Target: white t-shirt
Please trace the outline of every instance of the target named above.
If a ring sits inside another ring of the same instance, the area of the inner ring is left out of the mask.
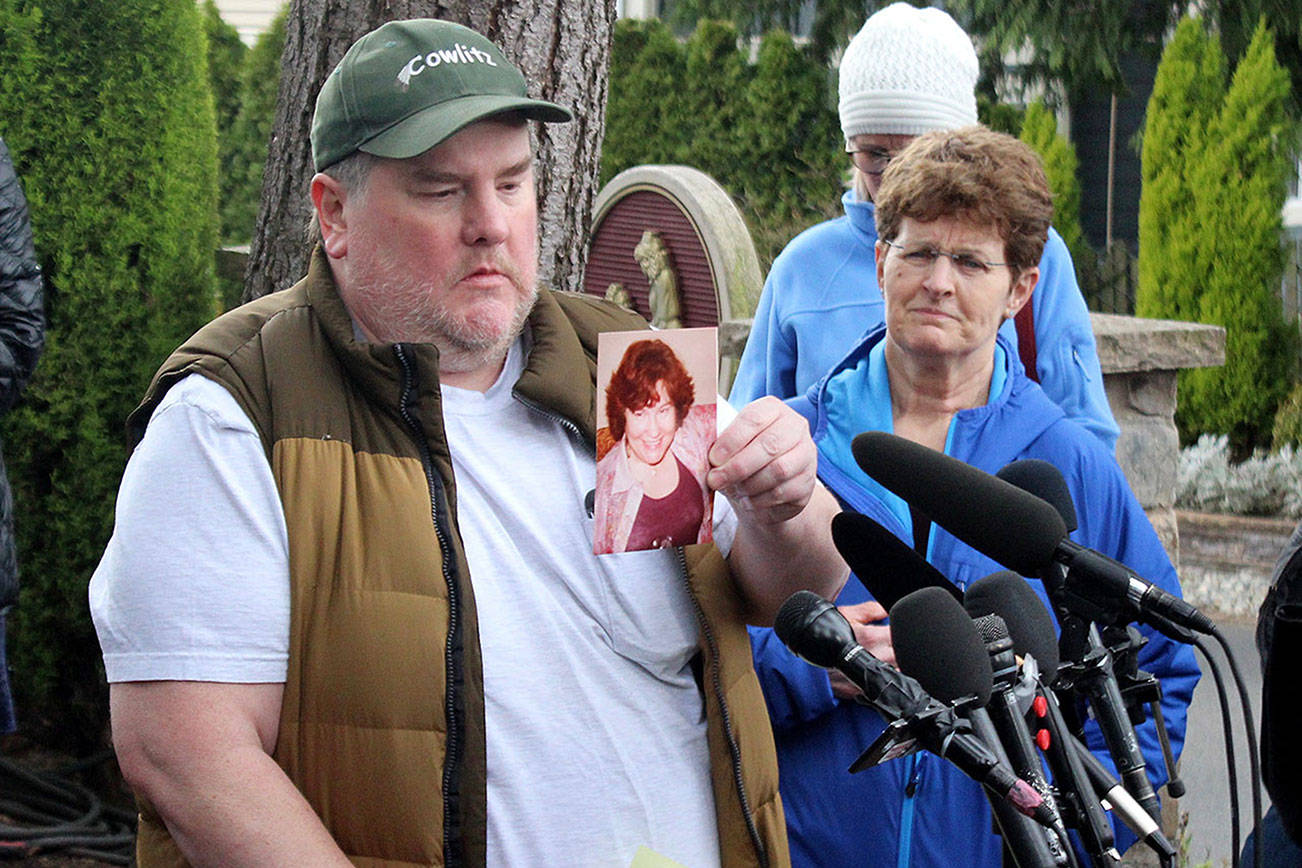
[[[595,480],[595,457],[552,419],[512,398],[511,388],[523,367],[524,351],[517,341],[496,384],[486,393],[443,387],[444,421],[456,476],[459,526],[474,582],[485,678],[488,775],[488,859],[490,864],[627,866],[642,845],[692,868],[719,864],[702,697],[690,672],[698,626],[677,553],[663,550],[594,557],[584,501]],[[110,681],[187,679],[236,682],[283,681],[286,672],[289,612],[287,541],[283,513],[261,442],[246,416],[223,387],[196,375],[175,385],[160,404],[123,477],[114,535],[91,582],[91,605]],[[721,496],[716,501],[716,541],[727,551],[736,529],[736,516]]]

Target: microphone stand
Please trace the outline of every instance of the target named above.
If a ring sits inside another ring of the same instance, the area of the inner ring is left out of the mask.
[[[1115,625],[1102,630],[1102,640],[1113,656],[1114,670],[1129,718],[1135,726],[1142,725],[1146,719],[1145,704],[1151,709],[1167,775],[1167,791],[1175,799],[1185,794],[1184,782],[1179,778],[1161,706],[1162,692],[1160,681],[1149,672],[1138,669],[1138,652],[1149,640],[1132,626]]]
[[[1053,868],[1067,864],[1065,853],[1060,846],[1054,853],[1046,839],[1046,831],[1053,836],[1053,829],[1046,830],[1034,820],[1018,812],[1006,800],[986,794],[1004,844],[1005,862],[1010,857],[1013,864],[1020,868]],[[1001,762],[1008,764],[1009,760],[991,717],[986,709],[974,706],[968,707],[960,706],[960,712],[969,720],[976,735],[991,749]]]
[[[1012,650],[1012,640],[1006,636],[986,645],[990,653],[994,677],[990,703],[983,711],[994,731],[997,742],[1004,748],[1014,772],[1039,792],[1052,813],[1053,825],[1040,831],[1055,865],[1079,868],[1059,812],[1054,794],[1045,779],[1042,766],[1026,720],[1021,711],[1016,690],[1018,680],[1018,664]]]

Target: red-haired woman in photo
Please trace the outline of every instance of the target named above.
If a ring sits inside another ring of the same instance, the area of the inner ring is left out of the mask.
[[[646,338],[628,346],[606,389],[606,417],[614,444],[597,465],[594,551],[599,554],[683,545],[711,541],[711,493],[705,483],[708,451],[715,435],[715,405],[694,405],[694,382],[681,361],[665,341]]]

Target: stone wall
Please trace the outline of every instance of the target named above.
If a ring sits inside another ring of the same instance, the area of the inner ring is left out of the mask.
[[[1091,315],[1108,400],[1121,432],[1116,449],[1117,459],[1179,571],[1181,565],[1179,534],[1174,508],[1179,460],[1179,440],[1174,422],[1177,376],[1179,369],[1220,365],[1224,362],[1225,332],[1222,327],[1097,313]]]

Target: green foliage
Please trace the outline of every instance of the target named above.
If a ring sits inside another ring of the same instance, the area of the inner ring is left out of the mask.
[[[45,352],[22,404],[4,420],[7,459],[14,488],[23,590],[12,620],[11,656],[21,717],[29,731],[47,728],[51,738],[81,748],[101,737],[105,708],[98,646],[88,614],[86,586],[112,528],[114,496],[127,455],[123,423],[159,362],[177,343],[214,313],[213,252],[216,242],[216,152],[213,103],[207,80],[205,41],[200,11],[192,0],[125,0],[103,4],[48,0],[38,7],[23,0],[0,0],[0,131],[10,146],[29,197],[36,242],[47,280],[47,340]]]
[[[213,0],[205,0],[202,9],[208,45],[208,75],[214,101],[219,159],[219,182],[224,201],[231,174],[233,154],[231,133],[240,105],[241,76],[247,49],[240,39],[237,30],[223,20]],[[224,240],[228,237],[230,228],[223,224],[220,234]]]
[[[1016,136],[1022,128],[1024,120],[1024,112],[1015,106],[1002,102],[978,89],[976,96],[979,122],[993,130]]]
[[[1289,77],[1275,60],[1271,34],[1262,23],[1218,105],[1207,100],[1215,95],[1217,62],[1209,56],[1220,51],[1194,24],[1182,24],[1161,68],[1144,142],[1145,185],[1141,227],[1144,262],[1140,309],[1145,315],[1176,317],[1225,326],[1228,334],[1224,366],[1182,372],[1177,420],[1185,443],[1204,432],[1226,434],[1234,456],[1245,457],[1268,439],[1277,406],[1289,390],[1294,367],[1296,332],[1284,319],[1276,293],[1284,263],[1281,241],[1281,212],[1290,165],[1288,146],[1293,134],[1286,115]]]
[[[686,88],[682,91],[684,109],[690,128],[676,161],[705,168],[727,189],[737,191],[749,165],[743,154],[750,149],[742,128],[749,119],[744,116],[745,95],[752,72],[738,46],[738,33],[730,23],[714,20],[702,20],[686,45]]]
[[[1148,104],[1141,151],[1142,193],[1139,208],[1139,246],[1136,309],[1138,316],[1189,320],[1196,318],[1202,275],[1191,266],[1205,240],[1200,227],[1192,173],[1207,130],[1225,99],[1225,60],[1215,40],[1208,34],[1197,17],[1182,20],[1165,51],[1156,72],[1153,91]]]
[[[756,215],[752,230],[758,247],[776,254],[794,234],[826,216],[839,200],[846,159],[837,145],[842,140],[838,118],[827,105],[827,70],[804,55],[784,31],[771,31],[761,43],[752,81],[746,91],[736,140],[739,175],[729,188],[740,191],[747,213]]]
[[[250,242],[260,204],[263,171],[274,121],[280,77],[281,56],[284,48],[287,6],[282,8],[267,30],[260,34],[253,47],[246,55],[241,77],[239,106],[222,151],[230,156],[223,163],[221,190],[222,235],[224,243],[241,244]]]
[[[217,128],[219,138],[227,132],[234,121],[240,102],[240,80],[243,63],[247,50],[236,29],[222,19],[214,0],[205,0],[203,6],[204,26],[207,37],[208,53],[208,75],[213,94]]]
[[[869,13],[885,3],[866,4],[861,0],[820,0],[815,5],[802,0],[667,0],[662,5],[664,16],[678,33],[691,33],[703,19],[728,20],[744,38],[753,38],[775,29],[797,34],[802,24],[808,24],[809,53],[817,62],[826,62],[837,49],[843,47],[862,25]]]
[[[1085,262],[1094,255],[1083,235],[1080,223],[1080,186],[1076,174],[1078,159],[1073,145],[1058,133],[1056,116],[1039,101],[1030,104],[1026,110],[1019,138],[1035,149],[1041,158],[1054,199],[1053,225],[1063,239],[1075,263]]]
[[[1279,450],[1286,446],[1295,448],[1302,447],[1302,382],[1295,385],[1289,395],[1278,407],[1272,429],[1272,449]]]
[[[1132,51],[1154,50],[1185,4],[1167,0],[960,0],[950,6],[950,10],[978,40],[983,71],[992,78],[1005,74],[1004,57],[1017,56],[1016,77],[1028,85],[1061,84],[1067,92],[1100,87],[1122,94],[1125,88],[1119,59]]]
[[[674,162],[685,145],[686,117],[681,101],[686,75],[684,52],[668,28],[659,20],[639,21],[621,18],[615,25],[611,62],[611,84],[608,95],[606,125],[601,160],[600,184],[604,185],[619,172],[638,164]]]
[[[737,199],[765,265],[800,230],[836,212],[846,166],[836,114],[832,108],[827,67],[796,46],[789,35],[775,30],[762,40],[754,67],[748,64],[738,48],[737,30],[727,22],[703,21],[684,47],[662,23],[621,21],[616,24],[601,174],[603,184],[625,168],[646,163],[679,163],[693,166],[713,177]]]

